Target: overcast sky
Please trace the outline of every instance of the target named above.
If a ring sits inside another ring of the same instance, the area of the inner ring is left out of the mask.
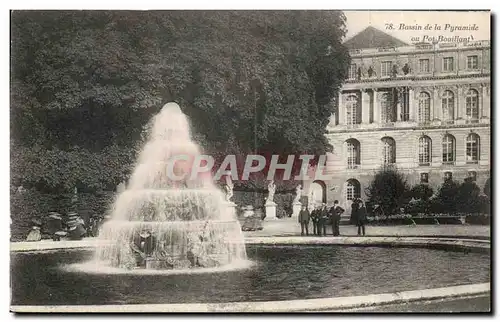
[[[344,11],[347,19],[347,23],[348,31],[346,40],[370,25],[395,37],[405,42],[411,43],[411,37],[424,35],[435,36],[443,35],[447,37],[455,36],[466,37],[472,35],[475,40],[490,40],[490,12],[474,12],[424,11]],[[432,25],[437,24],[442,25],[442,30],[423,30],[419,31],[405,30],[398,30],[400,24],[411,25],[419,24],[424,28],[427,23]],[[478,27],[478,31],[457,31],[451,32],[444,29],[445,24],[467,26],[475,23]],[[386,23],[393,23],[395,30],[390,30],[386,29]]]

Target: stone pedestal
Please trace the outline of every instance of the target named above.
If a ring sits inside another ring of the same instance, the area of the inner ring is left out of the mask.
[[[232,216],[236,217],[237,213],[236,215],[236,206],[238,206],[234,203],[230,201],[228,201],[227,203],[226,201],[226,206],[228,210],[228,211]]]
[[[266,219],[272,220],[277,219],[276,214],[276,208],[277,204],[273,202],[266,202],[265,206],[266,210]]]
[[[302,206],[301,202],[295,202],[297,203],[293,203],[292,210],[293,208],[293,212],[292,217],[298,217],[300,211]]]

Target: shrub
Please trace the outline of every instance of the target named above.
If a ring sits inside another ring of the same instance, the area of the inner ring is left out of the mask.
[[[464,213],[479,213],[481,210],[481,206],[480,189],[475,182],[467,178],[459,187],[457,197],[457,204],[459,212]]]
[[[431,198],[434,193],[433,188],[426,184],[420,184],[415,186],[414,186],[411,191],[411,195],[414,199],[419,200],[427,200]]]
[[[446,180],[440,187],[436,198],[433,202],[432,207],[432,212],[437,213],[456,214],[458,207],[458,193],[460,186],[456,181],[450,180]]]
[[[398,214],[400,208],[404,206],[410,199],[410,189],[405,176],[396,169],[391,167],[387,167],[375,174],[374,178],[366,190],[366,193],[368,197],[368,202],[372,205],[379,205],[383,214],[388,215]]]

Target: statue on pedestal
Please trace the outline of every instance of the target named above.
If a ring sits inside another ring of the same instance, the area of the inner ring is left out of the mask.
[[[268,186],[268,190],[269,192],[268,197],[266,201],[266,204],[270,204],[274,203],[274,196],[276,188],[276,184],[275,186],[273,179],[269,184]]]
[[[227,202],[231,202],[230,198],[231,199],[233,195],[234,184],[232,182],[230,175],[226,175],[226,188],[225,186],[226,192],[226,200]]]
[[[293,204],[301,203],[300,202],[300,200],[302,192],[302,186],[299,184],[296,188],[296,195],[294,199]]]

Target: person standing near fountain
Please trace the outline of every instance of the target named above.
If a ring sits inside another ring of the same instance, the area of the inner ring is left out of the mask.
[[[320,235],[319,226],[319,212],[320,210],[318,206],[312,210],[312,211],[310,215],[311,220],[313,224],[313,235]]]
[[[344,211],[344,209],[343,208],[339,206],[339,202],[340,201],[336,200],[334,202],[334,206],[330,208],[329,214],[330,214],[332,225],[332,230],[333,236],[339,236],[340,234],[339,227],[341,216],[341,215]]]
[[[327,227],[329,217],[327,208],[325,203],[323,203],[320,210],[319,211],[319,235],[327,236],[326,235],[326,225]]]
[[[357,235],[360,236],[362,235],[365,236],[365,225],[367,214],[366,208],[364,202],[359,199],[359,206],[355,220],[356,220],[356,224],[358,228]]]
[[[307,236],[309,235],[308,230],[308,228],[310,217],[309,211],[307,209],[305,205],[302,205],[302,208],[300,212],[299,213],[299,220],[298,220],[301,226],[301,236],[304,236],[304,231]]]

